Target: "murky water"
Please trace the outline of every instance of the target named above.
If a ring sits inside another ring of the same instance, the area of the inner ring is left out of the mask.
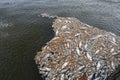
[[[120,1],[118,0],[33,0],[0,0],[0,80],[41,80],[40,76],[38,73],[38,71],[33,59],[37,51],[39,51],[44,44],[48,41],[54,36],[54,34],[51,27],[52,23],[52,20],[46,18],[38,17],[38,14],[45,12],[50,14],[52,15],[56,14],[55,15],[67,17],[68,16],[77,18],[84,22],[97,27],[105,30],[110,31],[120,36]]]

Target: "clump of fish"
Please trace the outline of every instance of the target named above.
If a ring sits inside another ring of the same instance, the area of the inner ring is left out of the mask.
[[[53,23],[52,27],[54,28],[55,35],[53,39],[50,41],[43,47],[41,52],[38,52],[35,58],[36,64],[38,64],[39,72],[45,76],[45,80],[106,80],[108,76],[110,76],[112,72],[116,70],[116,69],[120,64],[120,37],[110,32],[107,32],[103,30],[101,30],[95,27],[90,26],[84,23],[83,23],[77,19],[72,17],[62,18],[64,17],[57,17]],[[42,14],[43,17],[47,17],[50,15],[44,14]],[[54,18],[54,16],[51,17]]]

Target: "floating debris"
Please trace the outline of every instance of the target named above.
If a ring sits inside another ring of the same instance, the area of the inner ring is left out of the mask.
[[[39,73],[43,74],[44,75],[46,80],[105,80],[117,69],[120,64],[120,37],[110,32],[107,32],[103,30],[101,30],[95,27],[93,27],[79,21],[78,19],[70,17],[65,18],[56,16],[51,16],[45,13],[42,14],[43,17],[56,18],[52,26],[54,29],[55,33],[56,33],[54,38],[46,44],[47,45],[43,47],[41,52],[38,52],[38,53],[35,58],[36,64],[39,64],[38,69],[39,67]]]

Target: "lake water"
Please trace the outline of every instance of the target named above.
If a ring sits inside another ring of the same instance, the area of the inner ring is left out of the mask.
[[[90,25],[95,26],[101,29],[112,32],[119,36],[120,36],[120,0],[0,0],[0,80],[42,80],[42,79],[38,73],[38,70],[35,63],[33,59],[35,58],[36,52],[40,51],[42,46],[54,36],[54,32],[53,32],[51,27],[53,19],[41,18],[43,17],[38,17],[38,15],[44,12],[52,15],[56,15],[64,17],[75,17],[86,23]]]

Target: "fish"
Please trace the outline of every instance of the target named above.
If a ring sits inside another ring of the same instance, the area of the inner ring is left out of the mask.
[[[92,56],[88,53],[86,53],[87,58],[92,61]]]
[[[64,74],[61,74],[61,76],[60,80],[64,80]]]
[[[68,23],[70,21],[66,20],[65,19],[65,23]]]
[[[60,37],[54,37],[50,42],[59,38]]]
[[[79,33],[75,34],[75,37],[82,35],[80,34],[82,33]]]
[[[92,74],[88,76],[88,80],[93,80],[95,77],[95,73]]]
[[[112,54],[112,55],[116,55],[119,54],[115,52],[113,53]]]
[[[101,67],[101,65],[100,60],[97,64],[96,68],[98,71]]]
[[[40,71],[50,71],[51,69],[46,67],[44,68],[39,68]]]
[[[46,54],[43,58],[44,59],[48,59],[46,58],[50,57],[51,53]]]
[[[93,80],[100,80],[100,77],[97,78]]]
[[[114,37],[112,38],[113,42],[116,42],[116,39]]]
[[[66,67],[68,64],[68,62],[66,62],[62,65],[62,69]]]
[[[86,66],[80,66],[78,69],[78,71],[82,71],[85,67]]]
[[[69,31],[65,31],[64,33],[71,33]]]
[[[89,44],[85,44],[84,48],[87,49],[88,45]]]
[[[104,35],[98,35],[94,37],[91,39],[96,39],[102,37]]]
[[[67,25],[64,25],[64,27],[63,25],[61,29],[63,29],[67,28]]]
[[[111,54],[114,50],[114,48],[113,48],[110,50]]]
[[[68,42],[67,45],[68,49],[70,46],[70,44]]]
[[[111,63],[112,68],[115,69],[115,65],[113,61]]]
[[[59,18],[58,21],[58,22],[62,22]]]
[[[79,43],[79,48],[81,48],[82,44],[81,40]]]
[[[100,50],[98,50],[94,53],[96,54],[100,52]]]
[[[79,80],[106,80],[106,77],[108,77],[110,73],[111,73],[117,68],[120,63],[120,57],[119,52],[120,54],[119,45],[119,38],[116,37],[112,35],[105,31],[99,30],[99,29],[94,27],[90,28],[89,25],[85,25],[84,23],[78,22],[80,21],[75,18],[70,18],[70,20],[67,18],[58,17],[58,18],[53,24],[53,30],[56,34],[46,45],[47,47],[42,48],[42,52],[40,52],[36,58],[36,63],[38,64],[39,72],[45,75],[45,79],[48,80],[74,80],[72,79]],[[70,25],[69,22],[69,21],[71,21]],[[113,44],[117,44],[117,46],[115,45]],[[60,18],[60,22],[59,20]]]
[[[57,29],[55,34],[58,35],[59,31]]]
[[[80,55],[80,51],[78,47],[76,47],[76,51],[77,55],[81,56]]]

